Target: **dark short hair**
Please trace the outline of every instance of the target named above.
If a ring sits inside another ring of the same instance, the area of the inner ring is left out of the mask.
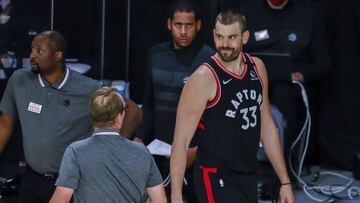
[[[45,31],[38,34],[37,36],[43,37],[48,39],[51,46],[54,50],[55,51],[59,51],[63,53],[63,59],[64,61],[67,55],[67,48],[68,48],[66,39],[65,38],[61,33],[55,30],[48,30],[50,31]]]
[[[199,10],[197,6],[193,1],[189,0],[178,0],[172,5],[168,16],[171,20],[173,18],[175,13],[178,12],[194,12],[195,16],[195,19],[198,20],[200,19],[200,14]]]
[[[127,107],[121,95],[117,93],[117,89],[109,87],[103,87],[103,88],[96,90],[91,96],[89,104],[90,108],[91,119],[92,123],[95,128],[107,128],[112,126],[115,124],[116,118],[119,114],[123,114]]]
[[[214,27],[218,21],[219,22],[224,25],[230,25],[237,22],[239,23],[241,30],[242,33],[246,31],[247,27],[246,20],[245,16],[239,11],[234,9],[228,9],[223,11],[218,14],[215,20]]]

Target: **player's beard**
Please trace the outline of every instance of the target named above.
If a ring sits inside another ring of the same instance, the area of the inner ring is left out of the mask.
[[[219,47],[217,50],[218,53],[221,59],[225,62],[230,62],[235,60],[239,57],[241,50],[240,48],[238,49],[226,47],[227,48],[223,47]],[[225,53],[224,55],[223,51],[230,52],[226,54]]]

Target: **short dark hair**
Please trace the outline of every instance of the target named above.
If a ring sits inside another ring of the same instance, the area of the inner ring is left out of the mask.
[[[200,19],[200,14],[199,10],[197,6],[193,1],[189,0],[178,0],[172,5],[169,14],[169,18],[171,19],[173,18],[175,13],[178,12],[194,12],[195,16],[195,19],[198,20]]]
[[[48,30],[50,31],[45,31],[38,34],[37,36],[39,36],[47,38],[49,41],[49,42],[54,50],[55,51],[59,51],[63,53],[63,59],[64,61],[67,55],[67,42],[64,36],[59,32],[55,30]]]
[[[121,95],[117,93],[117,89],[109,87],[103,87],[103,88],[96,90],[91,96],[89,104],[90,108],[91,119],[92,123],[95,128],[106,128],[111,127],[115,124],[116,118],[119,114],[123,114],[127,107],[127,106],[123,99]]]
[[[230,25],[237,22],[239,23],[241,30],[242,33],[246,31],[247,27],[246,20],[245,16],[239,11],[234,9],[228,9],[223,11],[218,14],[215,20],[214,27],[216,23],[219,22],[224,25]]]

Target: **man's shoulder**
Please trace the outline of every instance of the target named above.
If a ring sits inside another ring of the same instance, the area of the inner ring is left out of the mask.
[[[86,76],[79,73],[75,71],[71,70],[70,71],[70,78],[73,85],[74,86],[78,88],[85,89],[93,91],[100,88],[102,85],[103,84],[99,81]]]
[[[32,73],[30,69],[26,69],[22,68],[20,69],[19,69],[13,72],[13,74],[11,76],[12,80],[17,79],[15,80],[22,79],[31,79],[29,80],[36,78],[36,75],[33,73]],[[23,80],[22,82],[24,82]]]
[[[80,149],[88,146],[91,141],[92,137],[87,137],[89,138],[84,138],[86,139],[76,141],[70,144],[68,148],[73,149],[71,150],[76,150],[76,151]]]
[[[70,70],[70,72],[71,78],[76,80],[77,82],[85,84],[90,84],[99,83],[99,81],[84,75],[83,75],[76,71],[72,70]]]
[[[130,156],[136,154],[137,158],[138,158],[145,161],[146,160],[151,160],[152,156],[152,155],[145,145],[143,144],[132,141],[125,138],[124,137],[125,141],[123,147],[123,149],[124,153]]]
[[[216,53],[215,50],[206,44],[203,44],[201,51],[205,53],[211,54],[212,55]]]
[[[150,48],[149,52],[149,56],[150,56],[157,53],[168,52],[170,50],[171,50],[170,42],[164,42],[156,44]]]
[[[203,44],[202,48],[200,49],[199,56],[205,59],[210,59],[210,57],[216,53],[215,50],[206,44]]]
[[[142,153],[147,156],[151,155],[149,151],[145,145],[140,143],[137,143],[137,142],[125,139],[126,145],[130,147],[131,149],[140,153]]]
[[[114,136],[109,134],[110,135],[100,135],[92,136],[88,138],[74,143],[75,144],[74,146],[80,147],[88,145],[95,144],[100,142],[105,143],[107,143],[107,146],[114,147],[118,150],[125,151],[128,153],[132,154],[134,153],[138,154],[142,154],[142,153],[150,155],[150,153],[147,149],[145,145],[132,141],[122,136],[122,135],[118,136]]]
[[[136,154],[137,157],[145,160],[150,158],[152,156],[148,149],[147,149],[145,145],[129,140],[124,137],[120,136],[109,136],[103,135],[103,137],[100,136],[95,139],[97,140],[101,139],[103,143],[108,143],[106,144],[109,148],[109,149],[115,152],[121,156],[131,156],[135,154]]]

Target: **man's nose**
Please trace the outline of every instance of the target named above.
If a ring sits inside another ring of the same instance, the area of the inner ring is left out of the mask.
[[[31,59],[35,58],[35,54],[34,51],[31,51],[30,54],[29,58],[30,56],[30,60]]]
[[[182,35],[186,35],[187,31],[186,26],[184,25],[182,26],[181,27],[180,32]]]
[[[223,47],[228,48],[230,43],[229,44],[229,40],[225,38],[224,37],[223,43]]]

